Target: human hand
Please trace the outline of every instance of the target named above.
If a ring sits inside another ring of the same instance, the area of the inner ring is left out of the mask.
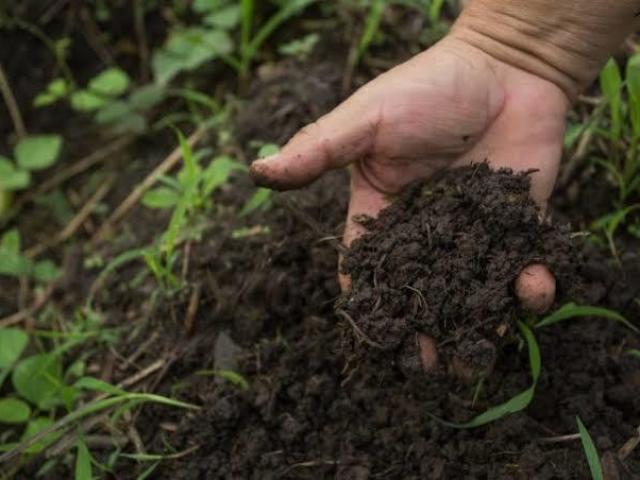
[[[531,195],[543,212],[554,185],[561,156],[565,122],[569,101],[564,91],[551,82],[497,60],[451,34],[435,46],[370,82],[334,110],[295,135],[278,155],[252,163],[251,173],[256,183],[280,190],[299,188],[312,182],[329,170],[351,166],[351,193],[344,242],[348,246],[363,230],[353,218],[363,214],[374,216],[389,203],[389,198],[416,179],[427,178],[444,169],[487,160],[493,168],[508,167],[516,171],[538,169],[531,177]],[[516,283],[516,291],[524,307],[541,314],[551,306],[555,293],[555,279],[543,265],[532,265],[521,271]],[[436,357],[435,343],[429,339],[421,339],[423,364],[430,365]],[[341,286],[348,289],[348,279],[341,277]]]

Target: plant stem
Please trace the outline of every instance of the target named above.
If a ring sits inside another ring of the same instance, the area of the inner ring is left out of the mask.
[[[0,62],[0,90],[1,92],[8,111],[12,120],[17,138],[20,140],[27,136],[28,132],[27,131],[17,103],[4,69]]]

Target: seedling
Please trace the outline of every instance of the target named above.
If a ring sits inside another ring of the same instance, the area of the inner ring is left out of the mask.
[[[295,0],[284,2],[279,2],[277,11],[255,31],[255,0],[243,0],[236,2],[221,0],[197,0],[192,4],[193,11],[201,16],[201,25],[173,31],[164,47],[154,53],[152,63],[156,81],[162,84],[166,84],[181,72],[193,70],[208,62],[220,59],[237,71],[239,78],[243,82],[247,79],[250,68],[260,48],[282,24],[312,4],[316,0]],[[234,48],[231,32],[239,25],[240,37],[238,49]]]
[[[0,388],[6,377],[11,376],[13,392],[0,400],[0,423],[23,428],[19,441],[1,444],[0,451],[7,452],[0,457],[0,463],[20,454],[34,455],[41,452],[56,441],[70,427],[89,415],[117,407],[113,420],[117,419],[122,412],[144,403],[156,403],[178,408],[195,409],[199,407],[165,397],[143,393],[131,393],[101,380],[86,376],[72,382],[72,378],[83,374],[84,369],[74,363],[64,371],[62,359],[63,354],[82,343],[87,337],[74,335],[52,350],[23,357],[31,337],[19,329],[0,329]],[[76,478],[91,478],[91,457],[81,435],[77,440],[76,470]],[[101,393],[99,397],[78,407],[79,401],[84,398],[87,391]],[[61,407],[69,413],[55,422],[53,417]]]
[[[59,157],[63,141],[59,135],[33,135],[23,139],[16,144],[13,153],[13,159],[7,158],[0,155],[0,217],[6,214],[11,207],[14,192],[26,189],[32,184],[32,172],[43,170],[55,164]]]
[[[126,72],[118,68],[110,68],[101,72],[90,80],[86,88],[74,90],[64,79],[58,78],[52,81],[45,90],[34,99],[34,107],[45,107],[66,98],[70,98],[70,104],[73,109],[80,112],[92,113],[96,122],[109,128],[118,133],[142,133],[147,127],[145,113],[164,99],[166,95],[165,89],[161,85],[149,84],[133,91],[124,99],[124,94],[129,92],[131,81]]]
[[[615,231],[629,220],[630,213],[637,209],[637,205],[628,205],[629,199],[640,190],[640,53],[636,53],[628,59],[624,79],[617,61],[612,57],[601,72],[599,79],[604,101],[604,109],[598,108],[593,115],[593,119],[602,125],[582,126],[590,129],[605,141],[607,150],[605,158],[597,157],[592,160],[595,164],[605,169],[618,191],[618,196],[613,212],[596,221],[593,228],[604,230],[605,236],[613,255],[618,258],[613,239]],[[604,111],[609,115],[600,115]]]
[[[157,244],[153,247],[146,250],[143,256],[148,267],[161,284],[176,286],[177,282],[173,274],[173,267],[177,258],[176,246],[184,237],[189,221],[199,211],[209,209],[212,204],[211,195],[216,189],[225,184],[233,171],[238,170],[246,171],[246,167],[227,156],[215,157],[205,169],[200,165],[201,155],[195,155],[191,148],[181,133],[177,132],[184,161],[184,166],[175,178],[167,177],[162,177],[161,181],[164,185],[149,191],[142,199],[142,203],[149,208],[168,209],[173,210],[169,225]]]

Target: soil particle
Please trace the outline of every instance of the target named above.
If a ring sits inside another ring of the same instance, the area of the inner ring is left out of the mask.
[[[546,264],[556,276],[559,295],[567,292],[575,275],[574,255],[567,229],[561,229],[548,222],[539,223],[539,210],[529,196],[529,173],[515,175],[509,170],[492,171],[485,163],[448,171],[435,182],[414,184],[376,218],[360,219],[368,232],[353,243],[343,262],[343,271],[352,277],[352,290],[337,305],[353,321],[359,334],[385,351],[405,359],[400,363],[407,365],[406,358],[416,354],[416,332],[435,338],[440,344],[439,353],[478,370],[492,369],[496,354],[494,345],[509,337],[506,333],[523,314],[514,291],[515,280],[524,267],[536,263]]]

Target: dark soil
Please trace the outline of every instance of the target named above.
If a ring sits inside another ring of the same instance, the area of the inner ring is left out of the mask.
[[[178,458],[164,461],[153,473],[153,478],[177,480],[210,479],[584,479],[590,476],[580,441],[556,439],[577,432],[575,418],[578,414],[589,429],[601,454],[607,458],[607,478],[636,479],[640,474],[637,452],[621,461],[615,459],[620,448],[635,435],[640,421],[640,383],[637,360],[624,352],[639,345],[638,337],[612,322],[582,319],[539,333],[544,367],[533,403],[524,411],[477,430],[453,430],[433,420],[431,414],[454,421],[464,421],[530,386],[527,354],[509,341],[498,350],[495,369],[474,403],[475,388],[444,375],[408,374],[374,349],[357,356],[345,347],[345,322],[333,313],[339,291],[336,279],[337,252],[332,240],[342,231],[348,185],[344,174],[335,173],[302,192],[279,195],[272,210],[249,220],[269,227],[270,234],[236,240],[229,237],[239,220],[232,214],[218,221],[216,228],[191,255],[190,277],[202,282],[203,294],[192,331],[186,332],[174,310],[186,309],[186,301],[174,303],[168,312],[158,311],[149,329],[162,332],[154,351],[173,351],[172,364],[156,391],[204,406],[200,412],[190,413],[157,407],[144,408],[136,425],[149,452],[177,454]],[[480,313],[469,321],[495,326],[519,313],[511,290],[515,271],[533,261],[544,261],[557,273],[560,294],[572,290],[569,247],[565,233],[547,224],[538,226],[536,210],[525,195],[527,178],[491,173],[482,168],[467,171],[462,182],[473,187],[462,193],[442,196],[454,177],[444,177],[431,199],[443,210],[427,220],[433,228],[431,239],[453,258],[453,250],[444,248],[443,237],[452,243],[472,232],[470,218],[492,219],[478,237],[467,238],[466,250],[483,252],[484,264],[469,266],[463,261],[471,256],[458,241],[459,271],[449,275],[447,285],[472,286],[479,296],[476,303],[462,303],[464,296],[450,288],[460,310]],[[611,265],[608,256],[592,252],[578,256],[576,265],[592,302],[619,309],[633,320],[640,314],[635,298],[640,261],[636,255],[627,257],[622,270]],[[259,116],[244,116],[241,130],[264,140],[278,136],[278,129],[261,135],[262,118],[273,118],[282,106],[255,99],[266,108]],[[235,369],[251,384],[247,392],[217,377],[196,375],[197,370]],[[220,201],[237,209],[249,185],[236,184]],[[416,187],[398,201],[413,202],[413,213],[430,201],[422,195],[423,187]],[[466,215],[468,230],[452,214],[466,200],[468,205],[486,206]],[[307,121],[306,115],[280,116],[287,130],[297,128]],[[434,288],[422,295],[433,306],[442,294]],[[123,478],[135,478],[145,465],[119,472]],[[451,328],[434,321],[432,333],[439,336]],[[486,283],[492,287],[487,305],[480,305]],[[416,297],[402,292],[411,309]],[[138,359],[141,364],[154,359],[153,355]],[[274,80],[271,88],[287,91]],[[503,253],[490,259],[489,251]],[[488,326],[482,335],[494,334]]]
[[[544,368],[533,403],[524,411],[477,430],[453,430],[433,420],[430,414],[461,422],[513,396],[531,384],[526,354],[510,341],[497,350],[496,367],[474,402],[475,389],[444,375],[410,374],[375,348],[360,356],[345,348],[345,322],[333,312],[340,294],[336,279],[338,257],[335,242],[343,228],[348,186],[347,174],[337,171],[304,191],[276,196],[272,209],[239,219],[237,212],[255,190],[240,173],[216,195],[216,207],[200,239],[181,255],[179,270],[189,287],[172,295],[159,295],[154,279],[140,280],[141,264],[126,264],[101,284],[92,306],[102,315],[106,327],[119,327],[123,337],[115,346],[87,351],[88,372],[114,384],[139,373],[147,366],[162,360],[162,368],[132,387],[202,405],[198,412],[148,405],[133,413],[121,451],[134,454],[139,446],[126,439],[139,437],[144,452],[169,456],[146,478],[180,480],[243,479],[589,479],[587,464],[579,441],[557,437],[577,432],[575,417],[579,414],[606,460],[608,479],[640,479],[640,460],[637,449],[623,460],[615,459],[622,446],[635,435],[640,422],[640,378],[637,359],[625,353],[640,346],[639,338],[613,322],[579,319],[539,334]],[[429,249],[412,247],[433,270],[427,273],[421,264],[390,270],[389,257],[376,268],[408,279],[415,267],[426,284],[417,286],[430,310],[421,309],[417,294],[403,290],[397,304],[380,302],[382,309],[418,308],[416,316],[391,324],[404,331],[397,337],[369,332],[379,343],[392,343],[413,330],[426,331],[459,349],[476,334],[494,341],[496,326],[510,323],[518,313],[512,290],[514,272],[531,261],[544,261],[557,273],[561,295],[571,291],[568,245],[564,233],[536,222],[537,213],[524,194],[527,177],[506,176],[503,184],[481,169],[466,172],[469,188],[461,193],[447,187],[453,177],[446,177],[431,197],[423,197],[424,187],[415,187],[399,200],[419,211],[428,204],[443,209],[425,220],[432,229],[431,241],[442,257],[428,256]],[[306,123],[326,112],[340,99],[343,67],[331,59],[349,51],[346,45],[313,65],[281,64],[263,67],[248,92],[251,100],[241,111],[234,132],[246,158],[255,152],[251,142],[282,141]],[[636,242],[621,250],[622,269],[613,264],[606,252],[583,254],[576,263],[592,302],[618,309],[634,322],[639,318],[640,259]],[[110,260],[119,252],[145,244],[166,227],[166,216],[142,210],[129,216],[120,237],[85,253]],[[104,473],[105,478],[136,479],[151,465],[119,458],[113,473]],[[84,297],[99,270],[82,271],[65,287],[65,295]],[[137,181],[166,154],[164,147],[123,172]],[[21,106],[29,102],[36,90],[30,79],[43,75],[35,70],[14,85]],[[75,455],[72,442],[68,453],[43,478],[69,478]],[[251,385],[246,391],[206,372],[217,369],[238,371]],[[105,465],[115,447],[98,441],[92,448],[92,456]],[[15,311],[14,293],[0,287],[1,316]],[[265,233],[233,239],[235,228],[261,226]],[[33,478],[46,459],[36,458],[20,478]],[[112,422],[83,433],[114,433]],[[588,210],[581,202],[569,199],[562,208]],[[478,330],[455,336],[465,326],[482,325]],[[402,277],[383,280],[397,290]],[[125,179],[119,197],[128,194],[130,180]],[[7,133],[11,126],[0,118],[0,132]],[[366,262],[380,262],[380,255],[373,251]],[[484,227],[472,225],[479,218],[491,219]],[[355,320],[366,318],[344,304]],[[426,289],[427,282],[445,282],[444,286]],[[445,286],[454,302],[442,302]],[[372,305],[362,305],[357,312],[372,312]],[[19,68],[16,54],[8,72]],[[197,310],[188,308],[195,292]],[[71,300],[64,311],[73,319]],[[489,210],[463,208],[488,204]],[[484,177],[497,191],[478,180]],[[373,282],[363,271],[362,282]],[[405,27],[391,30],[410,34]]]
[[[457,359],[478,372],[490,370],[495,361],[495,344],[510,337],[509,332],[525,314],[520,311],[514,288],[516,277],[523,268],[534,263],[546,264],[556,276],[559,297],[570,287],[575,298],[577,255],[573,254],[569,232],[539,221],[540,212],[528,195],[530,179],[528,174],[513,175],[509,170],[491,171],[487,163],[447,171],[437,182],[420,183],[410,188],[376,219],[361,219],[368,232],[354,243],[345,257],[342,270],[352,278],[352,291],[338,306],[339,312],[353,323],[358,340],[395,355],[402,367],[416,366],[417,333],[428,335],[440,342],[439,354],[445,358],[455,355]]]
[[[155,472],[160,479],[280,479],[284,478],[337,479],[585,479],[589,475],[579,441],[548,442],[549,438],[576,432],[575,418],[578,414],[589,427],[601,453],[613,454],[631,437],[640,422],[637,361],[623,354],[624,349],[639,342],[613,323],[581,320],[540,334],[544,371],[533,403],[527,411],[474,431],[458,431],[443,426],[429,417],[430,413],[460,422],[526,388],[530,381],[525,353],[508,344],[500,353],[496,368],[475,405],[471,405],[474,390],[445,377],[405,376],[378,355],[368,355],[354,364],[345,353],[339,319],[333,315],[332,306],[338,292],[334,277],[337,254],[330,244],[318,241],[337,229],[344,206],[337,208],[335,197],[346,185],[332,176],[304,193],[286,197],[287,203],[295,199],[299,209],[296,217],[284,208],[272,212],[266,219],[273,233],[258,246],[239,242],[227,245],[225,256],[235,262],[224,267],[224,259],[212,260],[207,270],[226,285],[244,285],[231,315],[216,315],[216,309],[206,308],[200,319],[203,331],[199,347],[181,359],[174,373],[184,381],[185,372],[219,365],[220,331],[227,331],[239,346],[234,367],[249,381],[251,388],[245,392],[217,378],[192,376],[183,397],[204,406],[201,412],[192,414],[157,409],[144,411],[151,425],[143,430],[152,450],[165,450],[167,442],[177,452],[198,448],[188,456],[165,463]],[[637,478],[640,468],[637,456],[613,465],[620,478]],[[177,421],[177,428],[158,434],[158,419]],[[304,219],[310,217],[324,228],[315,233]],[[612,280],[600,277],[601,292],[608,290]]]

